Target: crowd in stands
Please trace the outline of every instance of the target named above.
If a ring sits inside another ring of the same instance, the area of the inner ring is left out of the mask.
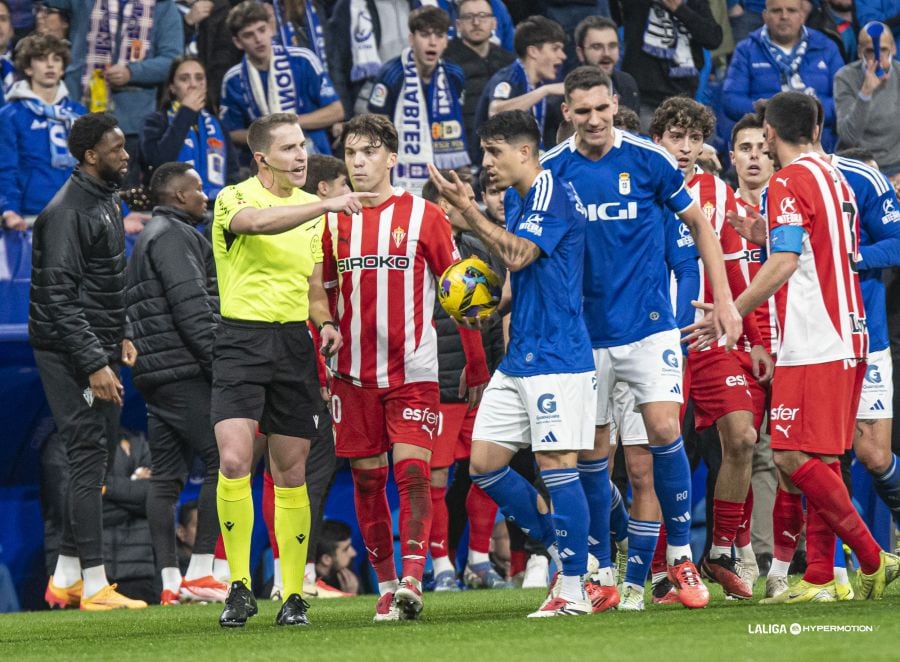
[[[900,81],[895,40],[900,34],[900,0],[557,0],[522,2],[495,0],[0,0],[0,232],[31,233],[36,218],[72,176],[79,162],[68,147],[72,124],[89,112],[111,112],[123,134],[128,168],[120,193],[126,232],[139,244],[128,274],[130,286],[156,275],[160,258],[169,274],[194,268],[195,288],[184,294],[183,320],[198,348],[188,358],[207,356],[196,371],[176,375],[208,400],[216,285],[210,244],[198,242],[188,260],[153,244],[160,214],[183,221],[185,234],[211,220],[197,190],[212,204],[224,187],[244,179],[254,168],[247,133],[254,120],[276,113],[297,113],[310,156],[307,193],[324,199],[348,190],[340,137],[345,123],[366,112],[388,116],[400,134],[394,184],[441,205],[429,181],[428,164],[460,173],[495,221],[503,222],[502,195],[478,175],[482,156],[476,129],[491,117],[509,109],[533,113],[548,151],[572,130],[563,119],[563,76],[579,65],[594,65],[610,77],[618,97],[622,124],[649,137],[655,112],[669,98],[682,95],[703,102],[716,118],[716,130],[702,137],[714,146],[703,162],[734,182],[732,128],[761,101],[784,91],[798,91],[818,99],[825,115],[821,143],[826,152],[854,148],[868,152],[900,191]],[[160,594],[159,568],[176,568],[177,579],[164,584],[163,601],[185,599],[181,576],[198,581],[208,575],[189,569],[193,553],[212,569],[216,525],[204,511],[213,508],[218,459],[211,429],[169,454],[138,436],[120,438],[107,475],[104,508],[107,572],[125,594],[154,603]],[[472,555],[466,580],[471,586],[502,587],[508,583],[488,557],[496,506],[467,480],[466,465],[451,455],[431,465],[431,498],[436,511],[451,503],[449,546],[440,554],[430,540],[438,590],[455,590],[456,574],[446,555],[458,545],[465,522],[479,529],[481,547]],[[324,521],[318,503],[303,593],[355,594],[371,587],[349,570],[356,553],[346,524]],[[179,369],[165,343],[139,348],[145,362],[134,378],[149,406],[149,423],[173,438],[190,430],[193,411],[167,421],[155,407]],[[68,481],[58,442],[43,460],[53,479],[45,481],[48,567],[52,572],[62,524],[58,498]],[[516,527],[509,526],[509,575],[546,571],[546,560]],[[204,457],[204,486],[197,502],[175,508],[193,452]],[[199,176],[193,203],[168,181],[186,173],[162,170],[170,162],[188,163]],[[127,304],[139,319],[166,293],[132,288]],[[496,368],[503,342],[500,328],[485,330],[489,367]],[[333,455],[322,459],[319,496],[326,494],[336,467]],[[201,586],[194,598],[224,599],[225,585]],[[151,204],[150,189],[167,194],[162,213]],[[455,464],[459,483],[448,485],[448,468]],[[281,594],[278,561],[271,595]],[[772,558],[771,540],[756,545]]]

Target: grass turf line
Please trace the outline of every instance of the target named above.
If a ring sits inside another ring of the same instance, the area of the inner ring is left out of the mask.
[[[222,606],[152,607],[146,610],[87,613],[72,611],[0,615],[0,660],[50,659],[131,660],[295,660],[453,660],[459,662],[522,660],[693,660],[813,660],[830,662],[843,659],[898,660],[900,591],[892,586],[883,601],[770,606],[723,600],[719,587],[711,586],[712,599],[707,609],[691,611],[679,606],[648,606],[644,613],[611,612],[579,618],[525,619],[542,601],[542,590],[472,591],[427,595],[421,622],[372,624],[375,596],[311,602],[309,628],[280,628],[273,625],[279,604],[260,600],[260,613],[240,630],[222,630],[216,622]],[[749,634],[748,626],[796,623],[803,625],[875,625],[878,631],[867,633]]]

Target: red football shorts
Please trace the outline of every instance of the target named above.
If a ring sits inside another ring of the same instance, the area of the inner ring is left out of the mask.
[[[771,426],[771,445],[773,450],[792,450],[819,455],[841,455],[852,446],[856,416],[866,365],[864,361],[846,361],[842,360],[812,365],[776,367],[773,381],[770,416]]]
[[[761,424],[764,411],[765,391],[753,377],[748,354],[745,364],[737,355],[746,353],[734,350],[729,353],[720,348],[714,348],[706,351],[690,353],[687,370],[690,374],[690,397],[694,404],[694,419],[696,431],[702,431],[714,425],[719,418],[736,411],[748,411],[753,413],[756,430]],[[753,391],[759,391],[758,395],[754,396]]]
[[[430,464],[431,468],[443,468],[451,466],[456,460],[465,459],[471,455],[472,432],[477,411],[477,407],[470,411],[466,403],[442,403],[440,406],[441,416],[438,435],[435,441]]]
[[[376,456],[389,451],[394,443],[405,443],[431,450],[438,431],[440,406],[439,388],[437,382],[416,382],[389,388],[372,388],[358,386],[335,376],[332,386],[332,414],[335,427],[335,448],[337,457],[355,458]]]

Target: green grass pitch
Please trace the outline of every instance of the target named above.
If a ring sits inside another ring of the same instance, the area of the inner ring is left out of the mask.
[[[311,601],[311,627],[290,629],[273,626],[278,604],[260,601],[260,612],[244,629],[223,631],[217,624],[220,605],[197,605],[99,613],[71,611],[0,615],[0,660],[112,660],[130,662],[137,660],[224,661],[237,660],[308,661],[329,660],[374,662],[380,660],[410,662],[444,660],[475,662],[601,660],[716,661],[757,660],[768,662],[811,660],[834,662],[841,660],[899,660],[900,652],[900,588],[890,587],[884,601],[770,606],[723,600],[719,587],[711,587],[712,599],[706,610],[689,611],[680,606],[648,606],[644,613],[609,612],[580,618],[526,619],[525,615],[541,604],[542,590],[470,591],[454,594],[426,594],[421,622],[372,624],[375,597]],[[807,626],[865,626],[870,632],[788,632],[792,624]]]

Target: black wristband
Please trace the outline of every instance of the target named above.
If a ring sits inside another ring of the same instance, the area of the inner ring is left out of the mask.
[[[318,326],[318,330],[321,334],[322,329],[326,326],[329,325],[336,329],[336,330],[340,330],[336,322],[332,320],[327,320]]]

